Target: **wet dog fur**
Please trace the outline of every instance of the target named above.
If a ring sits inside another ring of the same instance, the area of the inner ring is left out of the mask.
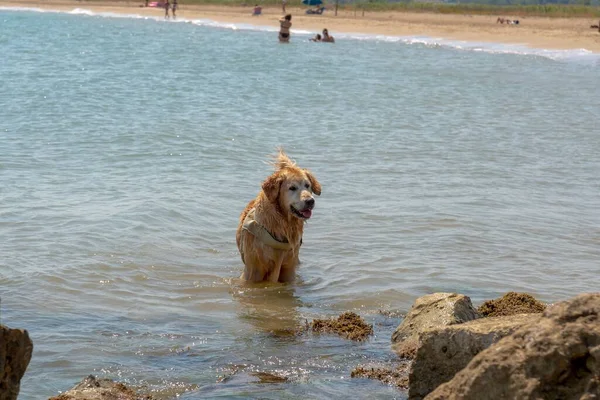
[[[299,252],[302,241],[303,230],[305,222],[311,217],[315,202],[314,195],[321,195],[321,185],[310,171],[299,167],[281,149],[273,164],[275,169],[274,173],[263,182],[261,190],[256,198],[248,203],[241,215],[236,234],[236,242],[245,266],[241,278],[249,282],[289,282],[294,280],[299,259]],[[254,220],[269,232],[273,238],[280,242],[287,242],[291,245],[289,249],[277,249],[269,246],[242,227],[250,210],[254,210]]]

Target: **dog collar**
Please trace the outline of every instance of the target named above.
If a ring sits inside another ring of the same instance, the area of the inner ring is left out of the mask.
[[[275,238],[267,229],[258,223],[255,219],[255,210],[253,207],[248,213],[243,223],[242,228],[247,231],[253,235],[266,245],[275,249],[284,250],[288,250],[292,249],[291,244],[287,241],[280,241]]]

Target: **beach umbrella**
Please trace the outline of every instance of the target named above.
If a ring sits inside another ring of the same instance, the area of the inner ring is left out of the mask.
[[[321,0],[302,0],[302,4],[310,6],[317,6],[323,4],[323,1]]]

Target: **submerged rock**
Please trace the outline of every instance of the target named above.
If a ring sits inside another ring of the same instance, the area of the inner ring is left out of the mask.
[[[399,365],[391,367],[383,366],[359,366],[352,370],[351,375],[352,378],[362,378],[375,379],[387,384],[393,385],[399,388],[404,389],[408,388],[409,381],[408,377],[410,366],[410,362],[404,362]]]
[[[0,400],[16,400],[18,396],[20,388],[20,381],[24,374],[27,368],[31,358],[33,349],[33,344],[26,330],[17,329],[13,329],[0,325]]]
[[[253,372],[249,374],[258,378],[259,378],[259,383],[284,383],[289,381],[287,377],[281,376],[273,373],[267,372]]]
[[[472,305],[470,298],[464,295],[453,293],[434,293],[434,294],[423,296],[417,299],[408,314],[392,335],[392,348],[400,357],[407,358],[413,358],[419,345],[419,334],[429,329],[467,322],[478,318],[478,314]]]
[[[123,384],[115,382],[109,379],[98,379],[91,374],[78,384],[66,392],[51,398],[48,400],[153,400],[153,396],[140,394],[134,391]]]
[[[417,351],[410,373],[410,379],[409,400],[415,400],[421,399],[440,385],[452,379],[454,375],[468,365],[475,355],[527,324],[534,323],[541,318],[540,314],[521,314],[519,315],[487,318],[479,319],[461,324],[431,329],[422,333],[420,337],[420,346]]]
[[[406,315],[397,310],[382,309],[378,309],[380,310],[377,310],[377,313],[385,317],[390,318],[404,318]]]
[[[217,383],[223,383],[230,382],[233,378],[237,379],[236,385],[241,383],[239,382],[244,382],[245,384],[254,383],[288,383],[298,381],[289,371],[249,371],[248,370],[252,368],[256,368],[256,366],[241,364],[235,364],[227,366],[223,369],[223,373],[217,378]],[[254,378],[258,378],[258,380],[252,379]]]
[[[317,319],[312,321],[311,328],[312,332],[317,333],[335,333],[348,339],[360,341],[364,340],[369,336],[373,334],[373,327],[365,322],[360,316],[352,312],[345,312],[336,319]]]
[[[456,374],[452,380],[443,384],[427,396],[426,400],[448,400],[459,399],[463,400],[530,399],[600,399],[600,294],[585,294],[565,302],[559,303],[547,309],[536,323],[528,324],[481,352],[462,370]]]
[[[529,313],[541,313],[546,309],[546,305],[544,303],[540,302],[530,295],[525,293],[510,292],[497,299],[485,301],[477,310],[482,317],[489,317],[504,316]]]

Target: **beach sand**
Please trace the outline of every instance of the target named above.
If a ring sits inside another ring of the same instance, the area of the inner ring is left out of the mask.
[[[523,17],[504,15],[499,16],[520,20],[520,25],[496,24],[496,16],[468,15],[453,15],[430,13],[396,12],[366,12],[363,17],[361,12],[347,11],[339,11],[337,18],[332,10],[327,10],[324,15],[305,15],[305,9],[292,8],[288,7],[287,11],[293,15],[293,29],[319,32],[326,27],[334,37],[336,33],[356,33],[398,36],[421,36],[477,42],[489,42],[525,45],[529,47],[543,49],[583,49],[600,53],[600,34],[597,29],[590,29],[590,25],[599,23],[591,18],[557,18]],[[263,16],[251,17],[253,3],[246,7],[241,6],[237,7],[202,5],[187,5],[181,0],[177,14],[179,19],[208,19],[225,23],[243,23],[256,25],[278,27],[278,19],[282,13],[280,7],[263,7]],[[0,2],[0,6],[11,7],[31,7],[67,11],[77,8],[87,9],[94,12],[105,12],[127,14],[136,14],[161,17],[165,14],[163,9],[139,7],[143,2],[126,1],[120,2],[58,0],[5,0]]]

